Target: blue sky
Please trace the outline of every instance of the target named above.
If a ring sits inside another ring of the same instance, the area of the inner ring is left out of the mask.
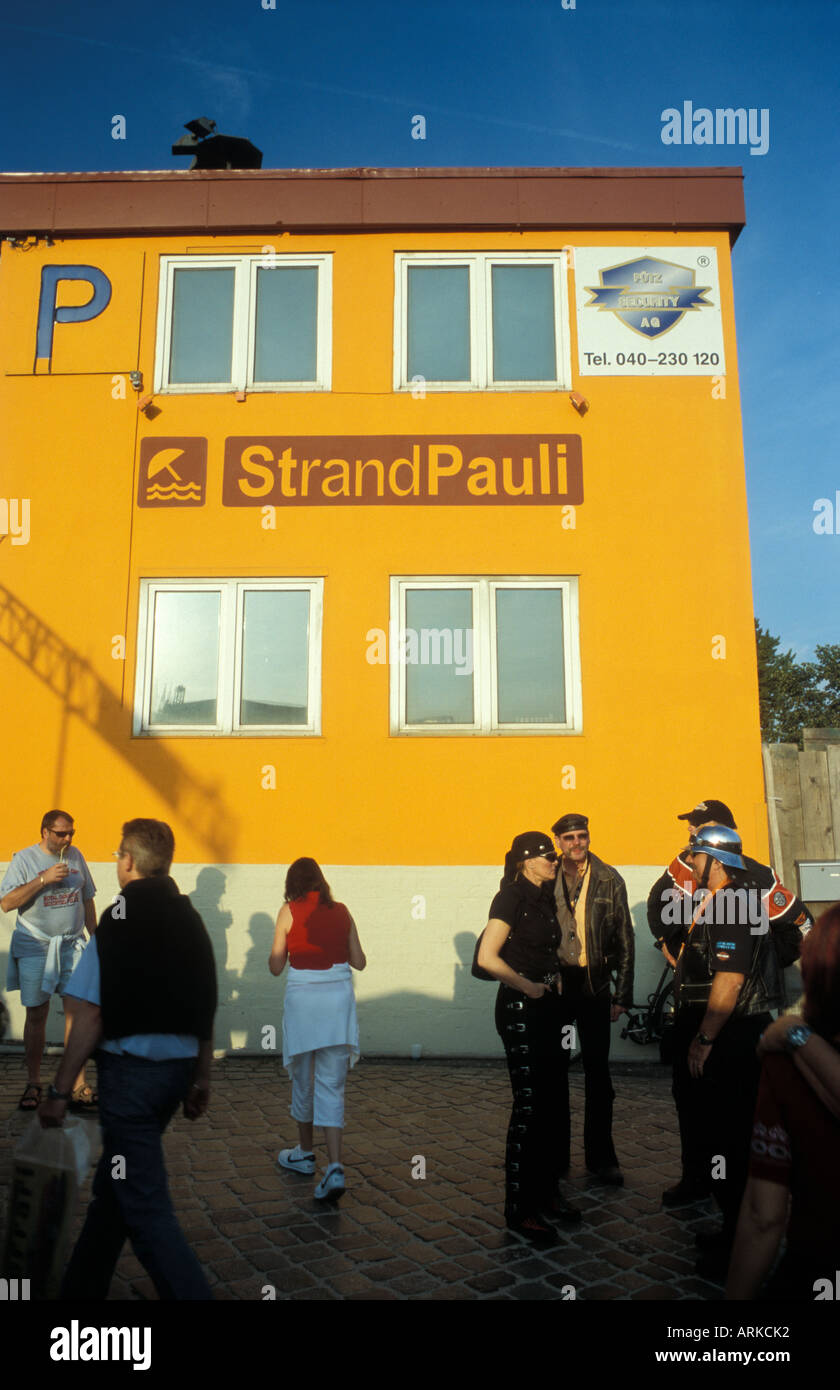
[[[168,153],[187,119],[207,114],[225,133],[248,136],[264,151],[263,167],[429,166],[743,165],[748,223],[734,250],[734,270],[756,614],[802,656],[820,642],[840,642],[840,535],[814,534],[814,501],[840,492],[838,303],[832,286],[838,221],[837,69],[840,58],[840,9],[833,0],[670,0],[578,0],[570,10],[559,0],[426,0],[421,4],[374,0],[275,0],[207,0],[202,4],[157,0],[126,7],[90,0],[77,9],[49,0],[27,10],[5,7],[0,26],[0,110],[4,171],[187,168]],[[751,156],[747,146],[663,145],[661,112],[689,100],[696,106],[769,109],[768,153]],[[426,117],[426,140],[411,139],[411,116]],[[126,118],[126,140],[111,139],[113,115]],[[703,496],[701,485],[684,504],[687,521]]]

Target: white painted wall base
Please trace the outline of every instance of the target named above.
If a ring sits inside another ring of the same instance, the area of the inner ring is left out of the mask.
[[[346,904],[355,918],[369,967],[355,978],[363,1053],[409,1057],[413,1043],[421,1045],[424,1056],[501,1056],[501,1045],[492,1022],[496,986],[476,981],[470,974],[475,939],[486,923],[489,906],[499,882],[501,867],[388,866],[384,867],[324,866],[335,897]],[[216,1048],[270,1051],[272,1041],[280,1049],[284,979],[271,977],[267,965],[275,917],[282,900],[285,869],[270,865],[174,865],[174,877],[202,915],[213,942],[219,976],[220,1000],[216,1029]],[[645,905],[648,890],[662,871],[661,866],[623,866],[636,932],[636,1001],[643,1002],[655,987],[663,964],[646,924]],[[97,909],[100,914],[118,888],[113,862],[89,865],[98,888]],[[613,1027],[612,1056],[632,1060],[654,1060],[654,1049],[620,1041],[621,1021]],[[18,994],[3,992],[11,1018],[10,1038],[21,1038],[25,1014]],[[4,983],[9,940],[15,916],[0,917],[0,978]],[[58,1043],[63,1035],[59,1001],[51,1008],[48,1041]]]

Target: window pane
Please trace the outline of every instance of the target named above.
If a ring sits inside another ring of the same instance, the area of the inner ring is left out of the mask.
[[[244,630],[242,636],[242,678],[239,720],[241,725],[306,725],[308,719],[309,591],[286,592],[250,590],[244,596]]]
[[[474,723],[472,591],[462,589],[411,590],[406,592],[406,626],[403,643],[406,672],[406,724],[470,724]],[[400,657],[398,653],[390,655],[392,662]]]
[[[254,380],[258,382],[315,381],[317,377],[317,333],[318,269],[314,267],[282,267],[257,269],[256,340]]]
[[[151,725],[170,724],[213,726],[217,721],[217,701],[220,596],[217,592],[160,592],[155,595],[152,677]]]
[[[470,381],[469,266],[444,267],[412,266],[408,268],[408,297],[407,310],[408,332],[408,377],[421,376],[428,381]]]
[[[551,266],[509,266],[493,265],[492,270],[493,381],[537,381],[556,380],[556,365],[553,270]]]
[[[500,723],[522,724],[535,723],[566,723],[562,591],[555,589],[502,589],[496,589],[496,643],[498,682],[498,718]]]
[[[172,335],[169,376],[170,383],[229,383],[231,378],[234,284],[234,269],[178,269],[174,273]]]

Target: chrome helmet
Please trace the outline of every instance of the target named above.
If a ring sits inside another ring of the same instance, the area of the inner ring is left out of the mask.
[[[742,843],[737,831],[721,824],[709,824],[700,828],[691,838],[689,844],[689,851],[693,854],[703,853],[727,866],[745,870],[746,865],[742,855]]]

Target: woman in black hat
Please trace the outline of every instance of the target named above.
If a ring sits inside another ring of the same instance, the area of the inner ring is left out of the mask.
[[[495,1011],[496,1027],[505,1048],[514,1101],[507,1135],[505,1216],[507,1226],[539,1245],[555,1245],[558,1236],[542,1213],[547,1212],[569,1224],[578,1224],[581,1215],[567,1204],[558,1191],[561,1140],[557,1108],[558,1074],[568,1068],[569,1052],[564,1047],[556,987],[558,930],[553,889],[557,856],[549,836],[537,831],[516,836],[505,860],[505,871],[499,891],[494,898],[478,952],[477,965],[500,982]]]

